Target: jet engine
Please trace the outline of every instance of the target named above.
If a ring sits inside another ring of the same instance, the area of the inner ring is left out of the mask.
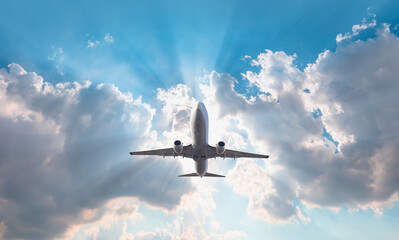
[[[174,146],[173,148],[176,154],[181,154],[183,150],[183,143],[182,145],[181,141],[177,140],[175,141],[174,142]]]
[[[221,141],[217,143],[216,148],[216,152],[218,155],[222,155],[225,151],[225,143],[222,141]]]

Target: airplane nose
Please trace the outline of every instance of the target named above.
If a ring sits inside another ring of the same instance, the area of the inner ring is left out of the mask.
[[[203,103],[202,102],[198,102],[196,108],[196,109],[201,111],[205,108]]]

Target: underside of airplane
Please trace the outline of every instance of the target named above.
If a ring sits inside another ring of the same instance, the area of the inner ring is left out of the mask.
[[[175,157],[180,156],[184,158],[190,158],[194,160],[196,172],[192,173],[179,175],[178,177],[224,177],[226,176],[207,172],[208,163],[208,159],[217,157],[226,158],[267,158],[270,156],[265,155],[243,152],[227,149],[225,147],[225,143],[222,141],[218,142],[215,147],[208,145],[208,116],[207,111],[203,103],[199,102],[193,107],[191,118],[191,127],[193,140],[193,144],[184,146],[180,140],[175,140],[173,148],[168,148],[144,151],[129,152],[132,155],[138,155],[170,157]]]

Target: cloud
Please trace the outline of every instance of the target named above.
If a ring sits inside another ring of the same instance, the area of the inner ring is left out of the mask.
[[[127,225],[128,222],[135,224],[136,222],[143,221],[149,218],[151,222],[151,216],[143,216],[139,211],[134,198],[120,198],[114,199],[103,205],[102,210],[90,210],[84,213],[89,217],[94,216],[93,212],[105,211],[101,219],[77,226],[72,226],[68,232],[68,237],[80,238],[84,238],[88,236],[95,238],[105,235],[113,228],[122,226],[120,239],[185,239],[189,240],[204,239],[247,239],[247,234],[241,231],[233,231],[221,232],[220,226],[215,228],[214,226],[220,224],[213,218],[217,207],[213,197],[214,193],[219,192],[214,188],[209,186],[210,182],[206,182],[196,179],[199,181],[193,181],[195,186],[195,191],[183,196],[181,203],[175,213],[173,221],[165,223],[166,226],[158,227],[151,231],[146,231],[140,230],[136,232],[129,232]],[[207,226],[212,219],[212,229],[207,229]]]
[[[62,71],[61,64],[62,64],[64,60],[63,56],[64,52],[62,48],[55,48],[53,45],[52,48],[52,54],[48,56],[48,60],[54,62],[55,66],[55,67],[57,71],[60,75],[64,75],[64,72]]]
[[[100,44],[100,41],[96,40],[91,41],[93,40],[88,40],[87,43],[87,48],[91,48],[96,46]]]
[[[336,37],[336,42],[339,43],[345,40],[348,40],[354,37],[354,36],[358,36],[360,33],[360,32],[370,28],[373,28],[377,26],[376,16],[375,14],[371,12],[371,8],[369,7],[367,10],[368,14],[368,18],[370,18],[369,20],[365,18],[362,19],[362,23],[361,24],[357,24],[352,26],[352,32],[346,32],[345,34],[339,33]]]
[[[325,127],[334,139],[339,142],[339,154],[332,155],[326,166],[330,170],[323,175],[318,177],[317,186],[313,183],[308,187],[314,187],[312,191],[305,191],[301,194],[304,200],[325,205],[335,205],[339,202],[351,205],[364,205],[376,201],[384,202],[397,192],[399,179],[394,176],[399,164],[396,156],[399,139],[392,133],[398,131],[398,114],[395,104],[399,99],[395,92],[399,89],[397,78],[398,71],[395,63],[399,52],[398,37],[386,31],[385,25],[376,39],[369,39],[364,42],[355,42],[321,58],[319,62],[309,67],[307,83],[311,92],[309,102],[320,109],[323,114],[321,118]],[[328,192],[334,190],[336,197],[331,199]]]
[[[267,51],[259,55],[252,64],[262,67],[258,72],[248,71],[242,76],[259,89],[259,94],[248,99],[234,90],[235,79],[229,75],[213,72],[208,76],[209,84],[204,87],[207,105],[218,109],[220,121],[235,121],[238,129],[242,129],[248,137],[248,143],[261,153],[273,152],[272,157],[263,165],[256,164],[255,161],[238,161],[236,166],[229,172],[226,181],[232,185],[234,192],[249,197],[248,212],[253,216],[269,222],[285,222],[295,218],[308,222],[309,220],[293,202],[295,198],[304,206],[336,209],[345,206],[351,209],[371,209],[379,213],[398,199],[399,179],[396,174],[399,168],[398,151],[399,140],[395,133],[399,131],[397,106],[399,86],[397,65],[399,53],[398,37],[390,33],[384,24],[377,32],[377,38],[353,42],[338,48],[336,52],[326,51],[320,54],[317,60],[302,71],[294,65],[295,56],[289,56],[282,52]],[[317,118],[313,117],[316,110],[320,112]]]
[[[97,40],[94,40],[93,37],[91,39],[87,40],[87,48],[91,48],[96,47],[96,46],[101,44],[101,41]],[[109,43],[113,43],[115,42],[115,38],[111,35],[108,33],[103,37],[105,38],[103,38],[105,42]]]
[[[237,163],[227,176],[226,181],[233,186],[233,191],[238,194],[248,196],[249,200],[248,207],[248,213],[255,217],[265,221],[283,223],[290,221],[296,214],[296,210],[292,203],[292,199],[294,198],[294,190],[288,188],[291,186],[287,185],[283,186],[282,183],[272,177],[270,172],[269,174],[266,169],[261,168],[252,160],[238,160]]]
[[[59,236],[71,225],[94,221],[101,216],[101,211],[94,215],[94,219],[82,217],[81,213],[89,209],[98,209],[111,199],[126,196],[135,197],[146,204],[167,210],[171,210],[179,205],[181,196],[191,191],[190,182],[179,181],[175,176],[182,171],[177,160],[163,161],[153,158],[137,158],[133,160],[128,153],[138,146],[153,144],[157,141],[157,133],[152,130],[152,120],[156,111],[148,105],[141,102],[140,98],[134,99],[131,93],[123,93],[111,84],[101,84],[94,86],[88,81],[82,84],[66,82],[53,85],[34,73],[25,71],[22,67],[16,64],[10,64],[8,72],[5,68],[0,70],[0,101],[4,107],[0,112],[0,130],[2,137],[0,144],[0,191],[2,198],[0,213],[5,238],[15,238],[48,239]]]
[[[248,235],[245,233],[241,231],[229,231],[229,232],[222,234],[213,233],[211,234],[209,239],[212,240],[221,240],[238,239],[248,239]]]
[[[162,124],[162,129],[170,129],[170,131],[167,130],[163,131],[162,135],[165,139],[165,142],[171,143],[177,139],[181,140],[185,144],[189,144],[192,140],[191,135],[190,118],[192,107],[197,100],[190,96],[191,90],[186,86],[182,84],[179,84],[167,90],[157,89],[157,99],[162,105],[162,111],[159,117],[163,119]]]
[[[219,234],[221,233],[210,233],[209,235],[203,236],[197,236],[193,235],[189,237],[185,236],[180,236],[167,229],[165,229],[157,228],[155,231],[151,232],[140,231],[134,235],[133,234],[127,235],[130,237],[124,238],[119,238],[122,239],[128,239],[151,240],[162,240],[166,239],[171,240],[185,239],[190,240],[200,239],[217,240],[244,239],[248,239],[248,235],[243,232],[239,231],[229,231],[225,233]]]
[[[52,55],[48,56],[48,60],[51,60],[52,61],[56,59],[57,57],[58,56],[64,53],[62,48],[58,48],[52,47],[52,51],[53,51]]]
[[[5,222],[0,222],[0,239],[3,239],[5,231],[6,231],[6,227],[4,223]]]
[[[278,93],[292,91],[293,89],[297,89],[303,80],[303,74],[293,63],[296,58],[296,55],[291,56],[287,55],[283,52],[279,51],[273,53],[271,50],[266,50],[266,52],[258,55],[257,59],[252,60],[251,65],[256,66],[261,68],[260,73],[255,73],[251,71],[248,71],[244,74],[241,75],[246,79],[252,84],[256,85],[262,92],[270,94],[274,99],[278,100]],[[268,81],[264,81],[265,78]]]
[[[135,235],[133,239],[142,240],[171,240],[178,239],[173,233],[166,229],[162,229],[158,228],[153,232],[148,232],[140,231],[137,233]]]
[[[89,237],[96,239],[103,234],[105,230],[109,230],[116,225],[123,225],[122,232],[120,239],[129,239],[132,235],[126,231],[127,223],[135,223],[143,219],[143,215],[138,211],[139,207],[136,205],[137,199],[130,197],[121,197],[110,200],[98,208],[94,209],[85,209],[81,212],[80,217],[83,221],[79,224],[70,225],[63,237],[68,239],[73,238],[77,238],[79,239]]]
[[[104,39],[106,42],[113,43],[115,40],[113,36],[111,36],[108,32],[104,37]]]
[[[156,116],[155,109],[128,93],[123,93],[114,85],[70,82],[51,84],[35,73],[28,72],[17,64],[10,64],[8,69],[0,69],[0,132],[2,136],[0,148],[0,234],[5,238],[26,238],[47,239],[65,237],[64,233],[80,234],[79,230],[94,238],[110,225],[113,219],[122,219],[123,230],[122,237],[128,239],[186,238],[229,239],[234,237],[241,239],[247,236],[244,232],[236,231],[223,233],[206,231],[205,225],[208,221],[217,227],[213,213],[217,208],[213,195],[218,189],[193,181],[182,181],[175,177],[185,167],[176,160],[159,161],[155,158],[129,158],[128,152],[136,147],[145,148],[172,141],[177,137],[188,143],[191,135],[188,124],[191,103],[195,101],[188,87],[180,84],[167,90],[157,89],[157,101],[164,107]],[[297,220],[307,223],[311,220],[300,206],[338,209],[343,206],[353,209],[371,209],[380,214],[398,198],[398,138],[395,134],[399,129],[397,108],[399,84],[397,80],[398,73],[399,39],[389,31],[389,26],[385,24],[377,30],[377,38],[340,45],[335,52],[327,51],[320,54],[316,61],[301,71],[294,63],[297,56],[266,50],[250,63],[259,67],[260,71],[248,71],[241,75],[260,91],[250,99],[234,90],[236,79],[228,74],[213,72],[205,76],[206,82],[200,86],[211,122],[211,141],[226,139],[229,148],[267,153],[272,152],[272,157],[266,161],[240,159],[227,175],[226,180],[235,193],[248,197],[248,212],[251,216],[272,223],[283,223]],[[128,232],[126,220],[133,218],[140,220],[139,203],[176,214],[175,225],[150,231]],[[167,130],[159,133],[153,130],[155,124]]]

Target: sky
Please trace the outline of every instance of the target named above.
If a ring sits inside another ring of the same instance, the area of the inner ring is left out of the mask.
[[[0,239],[213,239],[399,239],[399,113],[398,108],[399,94],[399,2],[393,0],[371,1],[291,1],[117,1],[6,1],[1,1],[0,33]],[[225,140],[227,148],[271,155],[270,159],[209,159],[209,171],[223,175],[227,178],[178,178],[176,175],[193,172],[194,164],[191,159],[129,156],[130,151],[172,147],[175,140],[191,144],[189,119],[192,105],[201,100],[208,110],[210,124],[209,145]]]

